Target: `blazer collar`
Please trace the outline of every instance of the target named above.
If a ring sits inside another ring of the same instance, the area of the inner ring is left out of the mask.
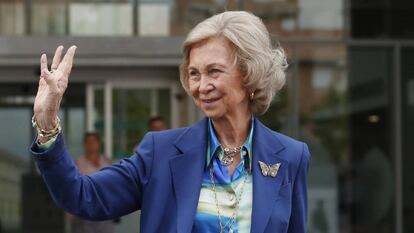
[[[282,182],[284,181],[287,174],[287,167],[288,163],[284,160],[280,154],[285,149],[285,145],[281,143],[274,132],[273,132],[256,119],[255,122],[255,131],[253,139],[253,155],[252,164],[253,186],[253,199],[251,229],[251,233],[261,233],[265,230],[271,215],[272,215]],[[272,165],[277,163],[281,163],[281,165],[276,176],[277,177],[264,176],[259,165],[259,161],[266,163],[268,165]]]
[[[204,118],[186,130],[178,137],[174,143],[180,154],[170,159],[170,166],[177,203],[177,232],[184,233],[190,233],[193,225],[199,198],[204,170],[206,165],[207,141],[208,132],[207,131],[208,118]],[[270,217],[278,195],[280,187],[284,178],[287,173],[287,162],[279,154],[285,147],[278,139],[274,133],[255,118],[254,123],[254,127],[252,164],[253,186],[253,203],[251,227],[251,232],[260,233],[264,231]],[[262,175],[259,165],[259,161],[269,164],[281,163],[277,177],[266,177]]]
[[[187,151],[194,149],[194,147],[201,149],[200,143],[201,144],[205,144],[206,147],[207,143],[207,131],[208,119],[209,118],[205,117],[204,118],[197,122],[182,133],[174,142],[174,144],[179,151],[184,153]],[[202,148],[202,149],[206,149],[207,148]]]
[[[211,119],[208,119],[208,139],[209,143],[207,146],[211,148],[207,148],[208,152],[206,154],[207,158],[206,165],[208,167],[214,156],[218,148],[222,149],[222,146],[219,141],[216,135]],[[242,146],[244,148],[241,150],[246,150],[247,154],[247,156],[241,156],[241,159],[244,159],[245,165],[248,169],[250,173],[251,169],[251,163],[252,147],[252,143],[254,128],[254,116],[252,116],[251,119],[250,128],[248,136],[246,140]],[[220,160],[222,159],[223,155],[223,153],[218,154]]]
[[[173,184],[176,197],[177,207],[177,232],[184,233],[189,233],[191,232],[198,204],[204,170],[206,161],[207,137],[207,118],[204,118],[181,134],[174,143],[176,147],[181,153],[171,159],[170,160],[170,167],[173,180]]]

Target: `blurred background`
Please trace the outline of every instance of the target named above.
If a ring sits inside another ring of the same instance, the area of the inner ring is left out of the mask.
[[[33,139],[34,131],[31,126],[32,108],[37,88],[40,53],[45,52],[51,57],[57,46],[77,44],[78,48],[68,90],[65,94],[60,113],[64,134],[70,151],[76,160],[83,152],[82,134],[87,130],[99,132],[103,140],[102,153],[115,161],[131,154],[147,129],[147,119],[152,116],[163,116],[170,128],[186,126],[203,117],[180,86],[178,69],[181,59],[181,43],[191,28],[204,19],[225,10],[247,10],[261,17],[272,35],[275,45],[279,43],[287,52],[290,66],[287,72],[287,85],[277,96],[270,110],[259,118],[273,129],[308,142],[312,155],[309,178],[309,233],[414,233],[414,138],[414,1],[406,0],[140,0],[0,0],[0,232],[14,233],[21,232],[69,232],[69,227],[63,212],[55,207],[32,162],[28,150]],[[139,212],[120,219],[114,232],[139,232]]]

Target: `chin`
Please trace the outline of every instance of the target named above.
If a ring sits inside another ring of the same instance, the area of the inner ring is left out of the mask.
[[[217,119],[222,117],[223,115],[222,113],[218,111],[206,110],[203,109],[204,114],[211,119]]]

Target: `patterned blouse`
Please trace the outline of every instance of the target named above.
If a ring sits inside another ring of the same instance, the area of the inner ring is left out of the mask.
[[[252,178],[251,171],[252,141],[254,126],[253,116],[250,131],[246,141],[243,145],[240,151],[241,161],[237,166],[232,176],[230,176],[227,166],[223,165],[221,161],[224,155],[223,148],[217,138],[212,124],[210,119],[208,126],[209,137],[208,138],[207,161],[202,183],[198,206],[193,228],[193,232],[200,233],[206,233],[210,232],[219,233],[220,231],[219,214],[221,220],[222,232],[232,232],[249,233],[251,224],[252,202]],[[212,169],[214,178],[214,187],[211,178],[210,168]]]

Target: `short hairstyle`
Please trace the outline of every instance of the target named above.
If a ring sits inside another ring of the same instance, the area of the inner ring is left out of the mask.
[[[189,86],[187,69],[189,64],[189,55],[192,47],[211,38],[218,37],[224,37],[228,39],[235,48],[235,60],[242,75],[242,81],[244,86],[249,93],[253,92],[254,96],[250,103],[250,109],[252,113],[260,115],[265,113],[269,107],[274,96],[285,84],[285,70],[288,66],[286,56],[284,50],[279,46],[273,48],[269,34],[261,19],[251,13],[243,11],[229,11],[212,16],[203,21],[190,31],[183,44],[183,60],[180,69],[180,80],[185,90],[189,93]]]
[[[90,137],[94,137],[99,143],[101,142],[99,134],[96,132],[86,132],[84,135],[83,142],[86,143],[87,138]]]

